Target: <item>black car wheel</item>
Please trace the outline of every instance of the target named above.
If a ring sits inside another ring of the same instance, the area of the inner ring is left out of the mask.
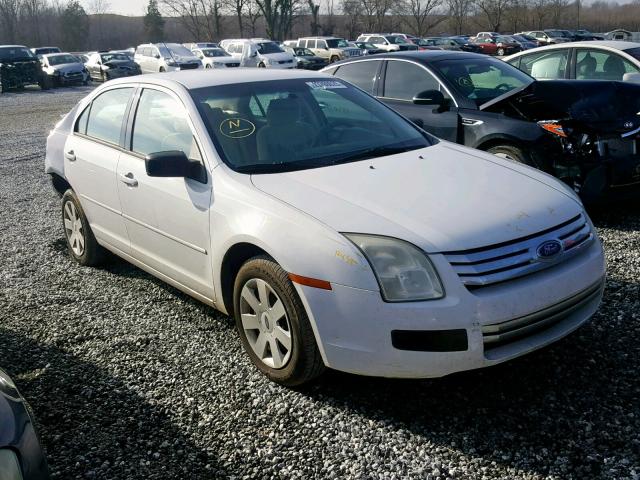
[[[240,269],[235,280],[234,291],[234,310],[236,325],[243,347],[256,367],[270,379],[282,385],[289,386],[301,385],[310,381],[322,373],[325,367],[316,343],[314,334],[305,309],[286,271],[270,257],[258,256],[247,261]]]

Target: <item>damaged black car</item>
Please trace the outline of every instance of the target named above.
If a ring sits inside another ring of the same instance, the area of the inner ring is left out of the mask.
[[[0,93],[4,92],[11,89],[21,89],[29,85],[39,85],[43,90],[51,88],[49,77],[43,73],[41,64],[38,58],[25,46],[0,46]]]
[[[371,59],[349,60],[333,65],[324,70],[357,85],[375,96],[429,132],[441,138],[490,152],[499,156],[535,167],[561,179],[580,195],[585,203],[598,203],[609,200],[619,200],[640,197],[640,84],[604,81],[538,81],[502,61],[471,53],[445,51],[383,54]]]

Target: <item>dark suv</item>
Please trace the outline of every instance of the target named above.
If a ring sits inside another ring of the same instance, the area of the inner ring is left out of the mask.
[[[13,45],[11,46],[0,46],[0,93],[4,92],[9,89],[21,89],[25,86],[30,85],[39,85],[42,89],[46,89],[50,88],[50,82],[47,76],[43,73],[41,64],[39,60],[27,47]]]

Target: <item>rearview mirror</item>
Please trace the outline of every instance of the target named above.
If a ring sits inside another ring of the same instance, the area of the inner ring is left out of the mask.
[[[158,54],[156,54],[153,56],[157,59],[159,59],[162,57]]]
[[[440,107],[444,106],[445,102],[444,95],[440,91],[436,90],[427,90],[416,94],[413,98],[413,103],[417,105],[431,105]]]
[[[199,162],[190,160],[182,151],[164,151],[148,154],[145,158],[145,166],[147,175],[151,177],[180,177],[193,179],[202,183],[206,183],[206,174],[204,170],[204,166]]]

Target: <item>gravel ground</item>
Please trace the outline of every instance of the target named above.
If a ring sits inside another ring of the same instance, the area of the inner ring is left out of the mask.
[[[13,377],[34,409],[54,479],[362,478],[479,479],[640,478],[640,334],[640,209],[616,207],[613,212],[593,215],[608,252],[609,280],[601,309],[591,322],[554,346],[500,366],[429,381],[397,381],[356,377],[331,371],[311,387],[300,392],[281,388],[261,377],[243,354],[231,320],[116,258],[102,269],[81,268],[67,257],[59,217],[59,201],[42,169],[47,130],[90,89],[81,87],[48,92],[28,91],[0,96],[0,363]]]

